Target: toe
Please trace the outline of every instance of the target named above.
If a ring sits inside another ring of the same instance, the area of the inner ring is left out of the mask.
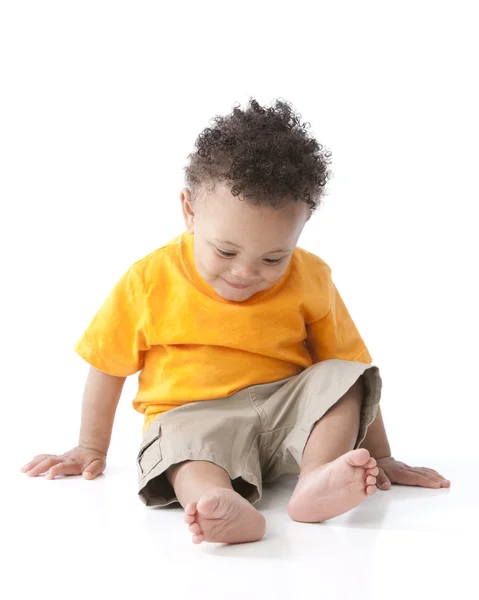
[[[377,461],[372,456],[368,461],[365,466],[365,468],[369,469],[373,469],[377,465]]]
[[[366,484],[369,485],[375,485],[376,483],[376,477],[372,476],[368,476],[366,479]]]
[[[207,494],[199,500],[197,508],[201,515],[210,517],[217,516],[215,511],[219,507],[220,503],[220,496],[217,494]]]
[[[345,455],[347,461],[351,466],[356,467],[361,467],[368,468],[371,460],[369,451],[364,448],[359,448],[361,449],[356,449],[349,452]],[[376,462],[375,464],[371,466],[375,466]]]
[[[198,523],[195,522],[195,523],[190,524],[188,529],[189,529],[190,532],[196,535],[197,535],[201,533],[201,529]]]
[[[379,470],[378,467],[374,467],[376,468],[368,469],[367,471],[367,475],[370,475],[375,477],[379,474]]]
[[[368,485],[366,488],[366,492],[368,496],[370,496],[374,494],[377,490],[377,487],[374,485]]]
[[[184,519],[185,523],[190,524],[194,522],[196,517],[196,515],[185,514],[185,515]]]
[[[201,534],[194,534],[192,538],[193,543],[198,544],[202,543],[204,539],[204,536]]]
[[[185,513],[188,515],[195,515],[195,514],[197,511],[197,507],[196,503],[189,503],[185,508]]]

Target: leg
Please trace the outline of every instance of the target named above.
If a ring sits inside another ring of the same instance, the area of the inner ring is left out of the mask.
[[[364,394],[364,385],[360,377],[356,382],[340,400],[315,424],[304,450],[301,467],[301,475],[319,466],[330,462],[354,448],[359,430],[361,406]]]
[[[367,497],[376,491],[376,476],[378,472],[375,460],[366,449],[353,449],[356,443],[360,421],[360,413],[364,392],[361,376],[341,399],[315,424],[304,450],[299,480],[288,506],[288,513],[293,520],[305,522],[320,522],[347,512],[359,504]]]
[[[185,521],[189,526],[189,530],[193,535],[193,542],[198,544],[203,541],[229,543],[236,543],[257,541],[262,538],[265,532],[265,518],[247,500],[234,491],[228,474],[220,467],[210,462],[202,461],[187,461],[173,466],[168,469],[167,476],[179,501],[185,509]]]
[[[191,503],[195,503],[205,494],[217,489],[224,489],[233,490],[230,478],[224,470],[215,464],[207,461],[187,461],[171,466],[168,470],[167,477],[174,490],[180,504],[184,507]]]

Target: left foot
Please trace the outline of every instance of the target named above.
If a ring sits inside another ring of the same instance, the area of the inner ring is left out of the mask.
[[[301,476],[288,505],[288,514],[293,520],[303,522],[321,522],[340,515],[359,505],[362,501],[376,492],[376,478],[378,471],[376,460],[371,457],[368,450],[362,448],[348,452],[334,461],[318,467]]]
[[[260,513],[244,498],[232,489],[219,488],[202,496],[197,503],[190,503],[185,508],[185,521],[189,526],[189,530],[193,535],[193,543],[198,544],[204,541],[209,542],[215,542],[231,544],[258,541],[264,536],[266,524],[264,516]]]

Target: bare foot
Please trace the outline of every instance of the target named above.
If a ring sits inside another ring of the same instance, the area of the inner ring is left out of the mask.
[[[349,452],[335,460],[312,470],[301,477],[288,504],[288,514],[293,520],[303,522],[321,522],[345,513],[358,505],[367,497],[372,495],[377,491],[376,478],[378,471],[376,460],[371,457],[368,450],[361,448]]]
[[[189,526],[189,530],[193,535],[192,541],[199,545],[202,541],[225,543],[238,543],[258,541],[264,536],[266,524],[263,515],[256,510],[249,502],[233,490],[220,488],[202,496],[197,503],[190,503],[185,508],[185,521]]]

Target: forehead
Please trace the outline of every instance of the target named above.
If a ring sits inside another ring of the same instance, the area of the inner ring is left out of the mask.
[[[203,196],[197,207],[200,220],[205,232],[221,240],[226,240],[243,246],[242,241],[247,240],[255,241],[262,246],[285,241],[287,245],[295,245],[309,214],[309,206],[303,202],[290,202],[279,208],[261,205],[254,205],[238,197],[232,195],[230,191],[222,186],[216,186],[215,191]]]

